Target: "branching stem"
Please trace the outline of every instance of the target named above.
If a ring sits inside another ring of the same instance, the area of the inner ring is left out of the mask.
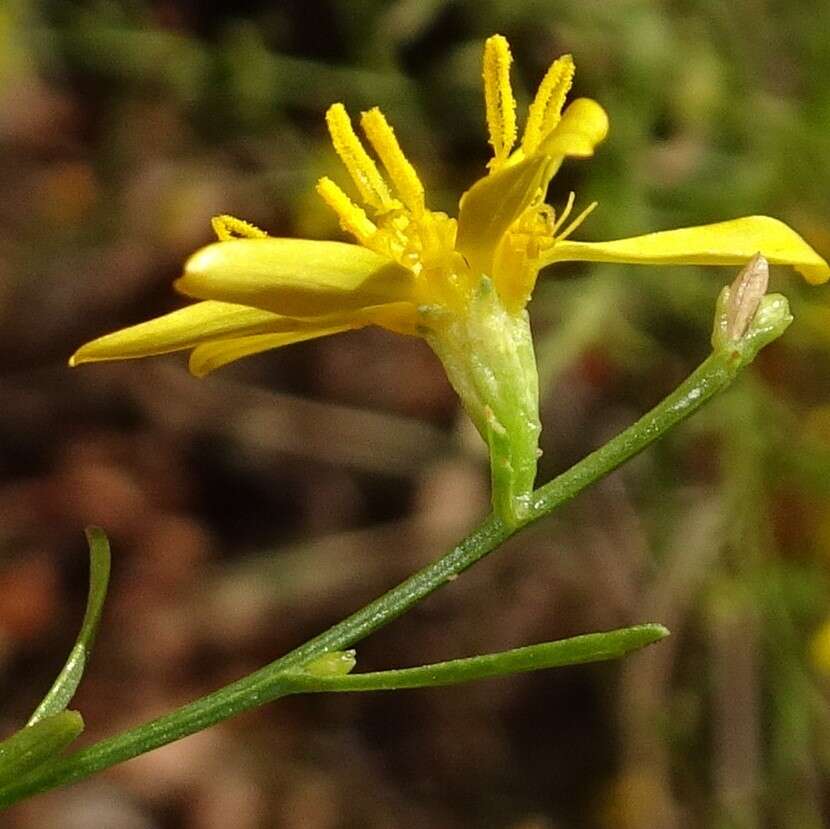
[[[371,603],[318,636],[256,672],[168,714],[97,743],[43,767],[0,791],[0,806],[8,806],[34,794],[83,779],[99,771],[189,735],[235,715],[295,692],[297,670],[326,652],[346,649],[395,619],[495,549],[519,529],[543,517],[625,462],[702,406],[709,398],[729,386],[740,370],[752,360],[759,349],[775,337],[765,336],[754,338],[752,330],[740,343],[718,349],[682,384],[641,419],[593,453],[533,493],[528,513],[517,527],[509,527],[493,516],[455,547]],[[360,684],[356,676],[344,683]]]

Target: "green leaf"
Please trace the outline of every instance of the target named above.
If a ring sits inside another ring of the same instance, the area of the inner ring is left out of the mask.
[[[80,632],[63,668],[49,691],[31,716],[27,724],[30,727],[50,716],[62,711],[68,706],[79,684],[85,670],[100,620],[109,582],[110,568],[110,549],[108,540],[102,529],[91,527],[86,530],[90,559],[90,583],[86,610]]]
[[[660,624],[645,624],[606,632],[588,634],[558,641],[538,644],[507,651],[411,668],[370,673],[323,676],[291,672],[284,674],[288,693],[341,691],[393,690],[407,688],[442,686],[480,679],[619,658],[669,636],[669,631]]]
[[[35,724],[27,726],[0,743],[0,787],[15,781],[23,775],[36,769],[52,759],[83,731],[84,724],[81,715],[75,711],[63,711],[50,716],[46,716]]]

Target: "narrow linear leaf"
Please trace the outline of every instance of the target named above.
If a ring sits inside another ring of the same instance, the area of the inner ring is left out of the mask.
[[[85,613],[80,632],[63,668],[57,677],[51,688],[29,719],[27,725],[32,726],[50,716],[64,710],[71,700],[80,682],[87,664],[100,620],[109,582],[111,557],[109,543],[104,531],[96,527],[90,527],[86,530],[90,559],[90,578],[88,598]]]
[[[640,649],[669,635],[669,631],[660,624],[647,624],[605,632],[588,634],[563,640],[533,645],[502,652],[432,664],[413,668],[337,676],[322,676],[306,672],[291,672],[284,675],[289,693],[311,692],[388,690],[449,685],[473,680],[618,658]]]
[[[22,776],[36,769],[51,760],[83,731],[84,725],[81,715],[75,711],[62,711],[54,715],[45,717],[35,724],[27,726],[0,743],[0,788],[12,782],[16,782]]]

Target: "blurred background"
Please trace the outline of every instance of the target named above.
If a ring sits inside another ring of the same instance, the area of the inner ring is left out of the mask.
[[[85,340],[180,306],[171,285],[188,253],[211,240],[209,217],[227,211],[279,235],[339,239],[337,223],[312,191],[320,174],[346,179],[327,140],[322,113],[336,99],[353,110],[381,104],[429,188],[432,206],[454,212],[459,193],[480,175],[488,158],[479,75],[483,39],[498,31],[512,41],[516,91],[524,103],[554,56],[572,51],[578,68],[574,94],[595,97],[609,110],[612,131],[592,161],[567,163],[548,194],[557,207],[574,188],[580,204],[600,200],[580,238],[601,239],[764,212],[790,223],[827,258],[830,253],[830,11],[822,0],[665,0],[444,0],[243,2],[216,6],[184,0],[82,3],[6,0],[0,3],[0,721],[4,736],[22,725],[61,665],[80,624],[86,590],[85,524],[101,524],[113,540],[113,582],[96,653],[75,702],[88,724],[83,744],[155,716],[261,666],[366,602],[450,546],[488,510],[486,458],[432,354],[422,342],[371,329],[266,353],[199,381],[186,374],[184,356],[69,370],[66,357]],[[772,287],[789,295],[797,321],[729,391],[657,445],[358,648],[360,670],[413,665],[644,621],[664,622],[673,637],[630,660],[437,690],[287,699],[5,813],[0,824],[18,829],[430,828],[593,829],[811,829],[828,825],[830,782],[830,315],[826,289],[807,288],[789,269],[775,268]],[[561,265],[542,278],[532,305],[544,400],[542,482],[563,470],[657,403],[706,356],[715,297],[734,271]]]

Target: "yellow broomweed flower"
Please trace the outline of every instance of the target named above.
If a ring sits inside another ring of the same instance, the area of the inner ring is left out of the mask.
[[[483,73],[487,122],[493,153],[487,172],[462,196],[457,220],[427,207],[423,185],[383,114],[376,108],[362,114],[361,127],[384,172],[365,148],[342,104],[334,104],[325,116],[334,147],[353,180],[365,209],[352,201],[331,178],[322,178],[316,189],[358,244],[273,238],[247,223],[224,215],[213,221],[219,241],[196,252],[187,262],[176,289],[201,301],[160,318],[93,340],[74,353],[70,364],[146,356],[190,348],[190,369],[198,377],[239,358],[290,343],[370,325],[424,337],[439,356],[469,415],[490,447],[494,506],[505,521],[516,521],[526,509],[535,479],[539,432],[537,376],[526,306],[541,268],[560,261],[597,261],[654,264],[742,264],[759,251],[771,262],[792,265],[814,284],[828,280],[830,267],[803,239],[781,222],[763,215],[602,243],[572,242],[570,237],[596,205],[591,204],[569,222],[575,196],[571,194],[559,216],[545,201],[548,184],[566,157],[589,157],[608,132],[608,118],[599,103],[582,97],[564,106],[574,77],[574,62],[568,54],[553,62],[531,103],[520,140],[509,72],[512,59],[506,39],[496,34],[485,43]]]

